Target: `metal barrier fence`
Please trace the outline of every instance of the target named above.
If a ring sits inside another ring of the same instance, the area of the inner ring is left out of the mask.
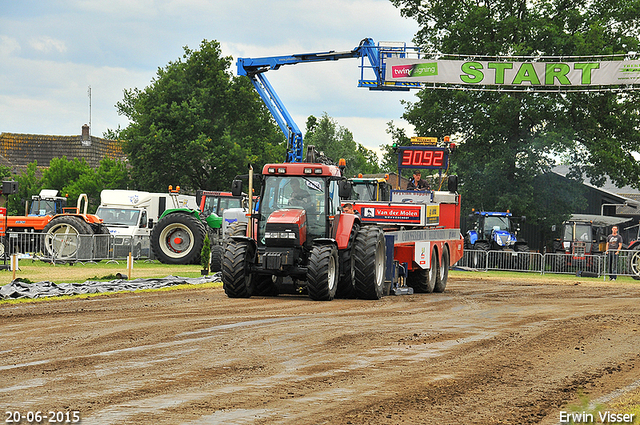
[[[148,259],[152,257],[149,237],[116,236],[108,234],[50,234],[31,232],[16,232],[8,234],[8,238],[3,237],[0,241],[0,256],[16,254],[27,255],[33,258],[54,262],[75,262],[109,260],[116,260],[128,258],[130,251],[135,259]]]
[[[465,250],[462,258],[455,266],[484,271],[491,270],[497,270],[531,272],[543,274],[548,273],[569,274],[581,276],[600,277],[606,277],[610,275],[630,276],[640,280],[640,250],[622,250],[615,256],[610,259],[605,253],[594,255],[583,255],[579,256],[561,253],[547,253],[502,251]]]

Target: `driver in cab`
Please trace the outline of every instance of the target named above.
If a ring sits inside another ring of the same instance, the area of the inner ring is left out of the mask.
[[[310,196],[308,192],[300,187],[300,183],[299,179],[291,179],[290,186],[292,190],[290,199],[289,200],[289,204],[296,205],[303,202],[309,202]]]

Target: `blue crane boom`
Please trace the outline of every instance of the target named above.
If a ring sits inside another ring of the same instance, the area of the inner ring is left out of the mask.
[[[285,65],[291,65],[300,63],[338,60],[348,58],[361,58],[361,73],[358,87],[366,87],[372,90],[397,90],[406,91],[412,88],[419,88],[419,85],[386,83],[384,77],[385,68],[384,59],[388,57],[403,57],[407,52],[407,46],[377,46],[371,38],[364,38],[357,47],[349,51],[339,52],[332,51],[257,58],[237,58],[237,71],[239,76],[248,76],[265,104],[271,113],[287,139],[288,145],[286,162],[302,162],[303,148],[303,136],[300,130],[264,74],[270,70],[276,70]],[[375,79],[366,80],[364,75],[366,69],[373,71]]]

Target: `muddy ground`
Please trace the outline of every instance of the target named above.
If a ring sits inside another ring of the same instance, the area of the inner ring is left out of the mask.
[[[593,400],[637,387],[640,376],[640,316],[638,312],[640,285],[630,282],[613,284],[601,281],[559,282],[543,277],[523,279],[492,278],[480,273],[453,273],[445,293],[386,297],[379,301],[345,300],[314,302],[303,296],[283,296],[275,298],[228,299],[221,288],[125,294],[0,306],[0,404],[5,424],[16,418],[7,412],[44,412],[42,423],[52,423],[49,412],[77,412],[82,424],[546,424],[558,424],[561,412],[582,393]]]

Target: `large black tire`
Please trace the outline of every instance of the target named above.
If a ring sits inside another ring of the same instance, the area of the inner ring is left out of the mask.
[[[225,232],[224,238],[227,238],[231,236],[244,236],[246,235],[246,231],[248,226],[246,222],[240,222],[236,221],[236,222],[231,223],[227,228]]]
[[[488,243],[484,242],[478,242],[471,248],[477,252],[473,252],[472,263],[472,267],[475,269],[486,269],[488,265],[488,252],[490,247]]]
[[[418,269],[408,273],[407,278],[407,285],[413,288],[415,293],[431,293],[434,291],[439,271],[437,253],[435,249],[432,249],[431,258],[431,267],[428,269]]]
[[[518,244],[514,246],[514,251],[518,253],[517,262],[517,266],[518,270],[527,271],[529,270],[530,263],[530,259],[529,252],[530,250],[528,245],[524,244]]]
[[[151,234],[151,248],[156,258],[163,263],[168,264],[200,264],[200,254],[203,246],[206,230],[204,223],[192,215],[184,213],[178,212],[166,216],[159,221],[153,228]]]
[[[111,259],[110,253],[112,248],[110,231],[106,225],[100,225],[96,228],[94,228],[95,239],[94,250],[94,260]],[[134,258],[138,258],[140,256],[136,257],[134,253]]]
[[[211,248],[211,255],[210,270],[213,272],[218,272],[222,270],[222,262],[224,254],[224,247],[221,245],[212,245]]]
[[[309,257],[307,269],[307,288],[309,297],[313,300],[318,301],[331,301],[335,296],[338,285],[338,256],[336,247],[332,245],[317,245],[312,247]]]
[[[44,238],[43,245],[47,255],[51,257],[55,260],[68,260],[91,259],[93,254],[91,247],[92,241],[88,238],[83,238],[82,235],[92,235],[93,232],[89,224],[77,217],[73,216],[61,216],[53,219],[45,226],[43,230]]]
[[[635,280],[640,280],[640,245],[634,247],[633,252],[629,253],[627,262],[628,262],[627,266],[628,271]]]
[[[248,298],[252,296],[254,291],[253,275],[249,273],[250,264],[254,263],[255,255],[255,249],[252,243],[248,241],[232,241],[228,242],[223,258],[222,269],[222,274],[223,288],[226,294],[230,298]]]
[[[353,250],[355,239],[360,227],[357,223],[354,223],[351,232],[348,246],[346,249],[340,250],[338,254],[339,258],[339,270],[340,274],[338,284],[338,288],[336,293],[336,297],[341,298],[356,298],[355,279],[355,274]]]
[[[437,293],[441,293],[445,291],[446,285],[448,280],[448,276],[450,264],[450,255],[448,247],[445,246],[443,249],[442,258],[437,276],[435,285],[433,291]]]
[[[383,231],[378,226],[365,226],[360,229],[356,235],[353,252],[354,260],[356,297],[366,299],[380,299],[384,294],[384,284],[386,264],[386,255]]]

